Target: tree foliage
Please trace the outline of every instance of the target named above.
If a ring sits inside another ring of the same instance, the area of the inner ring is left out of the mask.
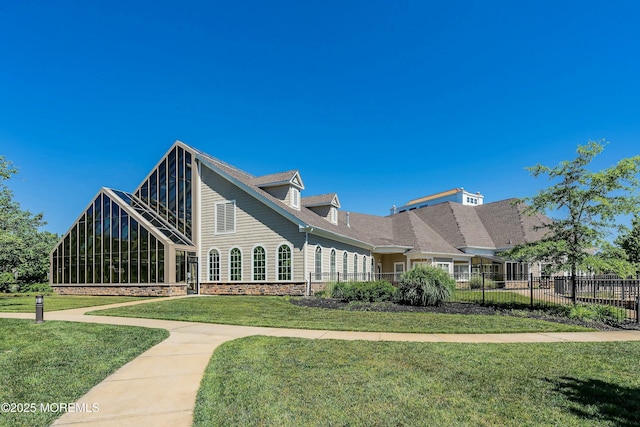
[[[628,271],[629,264],[624,259],[612,255],[611,248],[606,242],[614,230],[622,230],[623,226],[616,221],[622,215],[639,212],[640,198],[637,193],[640,168],[640,156],[622,159],[615,164],[601,171],[593,172],[587,168],[594,158],[603,151],[606,143],[590,141],[585,145],[579,145],[576,158],[570,161],[562,161],[557,166],[549,167],[538,164],[528,169],[534,177],[546,176],[554,182],[551,186],[540,191],[535,196],[522,200],[529,205],[527,209],[529,214],[545,214],[550,211],[556,213],[560,216],[540,227],[546,231],[544,238],[538,241],[517,246],[505,254],[511,258],[533,261],[552,262],[558,270],[570,271],[573,278],[579,270],[596,269],[600,270],[607,269],[623,274]]]
[[[620,234],[615,242],[621,249],[629,262],[634,266],[636,274],[640,272],[640,215],[636,214],[632,220],[631,224],[632,228]]]
[[[58,235],[45,231],[38,230],[47,223],[43,219],[43,214],[33,214],[26,210],[22,210],[19,204],[13,200],[13,194],[6,183],[17,171],[13,164],[4,157],[0,155],[0,273],[6,273],[17,274],[19,281],[27,283],[46,280],[49,264],[49,254],[58,239]]]

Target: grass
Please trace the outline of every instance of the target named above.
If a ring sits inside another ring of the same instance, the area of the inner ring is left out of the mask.
[[[600,343],[490,344],[418,343],[318,340],[265,337],[249,337],[223,344],[214,353],[201,384],[194,414],[194,426],[244,426],[248,425],[277,426],[285,425],[316,426],[344,425],[357,426],[417,425],[450,426],[640,426],[640,342]]]
[[[133,306],[94,311],[88,314],[160,319],[253,326],[313,329],[389,332],[430,333],[496,333],[519,332],[584,331],[591,330],[579,326],[562,324],[532,319],[509,316],[456,315],[452,314],[369,312],[323,309],[298,306],[290,303],[287,297],[253,297],[232,296],[228,297],[193,297],[169,301],[159,301]]]
[[[70,296],[48,295],[44,297],[44,312],[104,305],[145,299],[138,297],[106,296]],[[11,294],[0,294],[0,312],[31,312],[35,313],[35,295],[16,293]]]
[[[526,296],[519,293],[501,290],[496,291],[494,290],[485,290],[485,302],[488,304],[502,304],[506,303],[516,305],[530,305],[530,296]],[[453,296],[452,301],[459,302],[474,302],[472,303],[482,302],[483,298],[482,294],[482,290],[463,290],[457,289]],[[534,301],[538,302],[538,299],[534,297]]]
[[[31,320],[0,319],[0,403],[33,403],[37,405],[50,403],[73,402],[117,369],[147,349],[168,337],[166,330],[121,326],[50,321],[36,326]],[[37,410],[32,413],[3,413],[0,419],[0,426],[46,426],[61,414]]]

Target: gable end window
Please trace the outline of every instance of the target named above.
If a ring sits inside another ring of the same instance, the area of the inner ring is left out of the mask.
[[[215,208],[215,234],[224,234],[235,233],[235,228],[236,224],[235,217],[235,213],[236,201],[227,201],[223,202],[216,203]]]
[[[292,188],[291,193],[291,201],[292,207],[297,208],[301,207],[300,206],[300,190],[296,188]]]

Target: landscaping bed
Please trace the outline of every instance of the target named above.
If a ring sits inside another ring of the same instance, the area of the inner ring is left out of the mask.
[[[624,329],[629,330],[640,330],[640,325],[630,321],[614,324],[570,318],[551,314],[543,309],[531,309],[525,308],[521,309],[505,308],[497,306],[483,305],[468,303],[446,302],[438,306],[414,306],[399,304],[391,302],[346,302],[332,298],[292,298],[290,302],[298,306],[338,310],[388,312],[417,312],[451,314],[480,315],[490,315],[524,317],[570,325],[583,326],[603,331],[608,331]]]

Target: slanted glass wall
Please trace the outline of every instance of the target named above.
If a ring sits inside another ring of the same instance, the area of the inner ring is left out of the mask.
[[[101,193],[61,241],[53,252],[53,262],[52,278],[53,284],[104,284],[137,283],[164,283],[165,277],[164,265],[165,251],[164,244],[153,236],[146,228],[141,225],[106,194]]]
[[[192,240],[192,157],[191,153],[176,145],[134,194],[189,239]]]

